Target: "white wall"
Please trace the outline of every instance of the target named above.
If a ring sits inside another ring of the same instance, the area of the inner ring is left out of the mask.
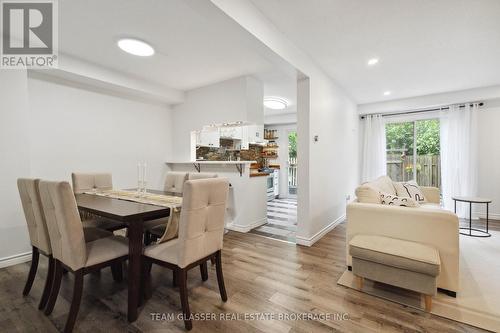
[[[297,102],[298,152],[299,163],[298,222],[297,243],[307,245],[311,245],[340,221],[345,214],[345,195],[353,193],[359,178],[358,166],[358,130],[357,107],[351,98],[302,50],[298,48],[284,35],[248,0],[210,0],[272,50],[282,57],[298,70],[304,74],[298,81]],[[319,135],[319,142],[315,143],[313,139],[314,135]]]
[[[174,156],[168,160],[183,161],[190,161],[190,132],[194,130],[199,130],[204,126],[215,123],[231,122],[238,121],[248,121],[263,124],[263,86],[261,82],[251,77],[240,77],[185,92],[185,102],[173,107],[173,121],[175,125],[173,128],[174,148],[173,152]]]
[[[278,158],[274,160],[271,160],[271,164],[275,164],[275,163],[280,165],[279,180],[279,197],[284,198],[289,197],[288,192],[288,132],[297,130],[297,124],[287,124],[285,125],[281,125],[265,126],[266,129],[273,130],[277,130],[276,135],[278,138],[276,142],[278,146]]]
[[[114,185],[118,188],[136,187],[137,164],[140,160],[148,163],[148,187],[162,189],[166,168],[165,161],[171,154],[172,116],[168,107],[143,103],[128,99],[98,93],[72,86],[32,78],[28,80],[30,111],[31,170],[34,177],[53,179],[69,180],[72,171],[90,172],[95,171],[112,172]]]
[[[25,70],[0,70],[0,267],[10,263],[3,261],[8,257],[20,255],[31,251],[27,229],[19,198],[16,179],[21,176],[30,176],[29,144],[28,135],[29,126],[27,84],[27,75]]]
[[[30,251],[29,239],[15,180],[20,177],[35,177],[49,179],[70,181],[71,171],[99,171],[112,172],[116,188],[136,187],[136,163],[143,160],[148,163],[148,187],[162,189],[166,168],[165,162],[171,154],[172,138],[172,119],[171,110],[165,105],[157,105],[140,102],[121,96],[113,96],[89,90],[84,87],[58,80],[55,82],[27,77],[26,71],[1,71],[0,82],[0,157],[1,165],[0,186],[0,266],[15,263],[15,260],[4,260],[11,256],[17,256]]]
[[[264,118],[264,124],[269,125],[290,124],[296,124],[297,122],[297,113],[285,113],[287,114],[275,115],[265,115]]]

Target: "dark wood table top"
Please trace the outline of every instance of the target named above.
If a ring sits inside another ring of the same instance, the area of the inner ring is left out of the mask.
[[[170,208],[147,204],[111,198],[88,194],[76,194],[76,199],[77,205],[79,209],[97,215],[118,221],[127,223],[139,220],[146,221],[169,216],[170,212]],[[162,191],[154,191],[156,193],[161,192]],[[147,191],[152,193],[153,191]]]

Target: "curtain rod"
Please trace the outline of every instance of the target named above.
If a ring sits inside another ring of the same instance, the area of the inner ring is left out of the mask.
[[[428,112],[436,111],[447,110],[449,109],[449,105],[444,107],[428,109],[414,110],[397,112],[389,113],[381,113],[382,117],[410,114]],[[360,115],[360,119],[365,119],[367,115],[373,115],[371,114],[366,114],[361,116]],[[484,105],[483,101],[478,103],[479,107]],[[460,108],[464,108],[466,104],[461,104],[463,105],[459,105]],[[471,103],[470,106],[473,106],[473,103]]]

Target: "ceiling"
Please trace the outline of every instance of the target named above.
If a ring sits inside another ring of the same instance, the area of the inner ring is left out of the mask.
[[[80,1],[60,0],[59,5],[59,51],[69,56],[125,74],[133,78],[184,91],[244,75],[252,75],[275,78],[280,77],[285,82],[296,71],[289,65],[216,7],[210,1],[188,0],[148,0],[134,1],[112,0],[92,0]],[[115,45],[119,37],[133,37],[144,40],[153,45],[157,53],[151,57],[137,57],[123,52]]]
[[[271,20],[274,25],[299,47],[307,53],[359,103],[368,103],[500,84],[500,1],[494,0],[318,0],[311,1],[297,0],[251,0],[261,12]],[[381,59],[377,65],[369,67],[366,62],[373,57]],[[383,96],[384,91],[392,91],[390,96]]]

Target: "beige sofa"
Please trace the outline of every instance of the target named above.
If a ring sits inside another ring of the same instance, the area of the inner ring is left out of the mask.
[[[363,184],[356,189],[356,200],[347,205],[347,263],[350,268],[353,262],[348,249],[351,238],[359,234],[366,235],[379,235],[426,244],[435,247],[439,252],[441,263],[441,271],[437,282],[438,288],[442,289],[455,296],[459,289],[459,223],[457,215],[440,207],[440,200],[439,189],[431,187],[421,187],[427,202],[413,208],[380,204],[380,192],[396,195],[392,181],[389,177],[383,176],[374,181]]]

